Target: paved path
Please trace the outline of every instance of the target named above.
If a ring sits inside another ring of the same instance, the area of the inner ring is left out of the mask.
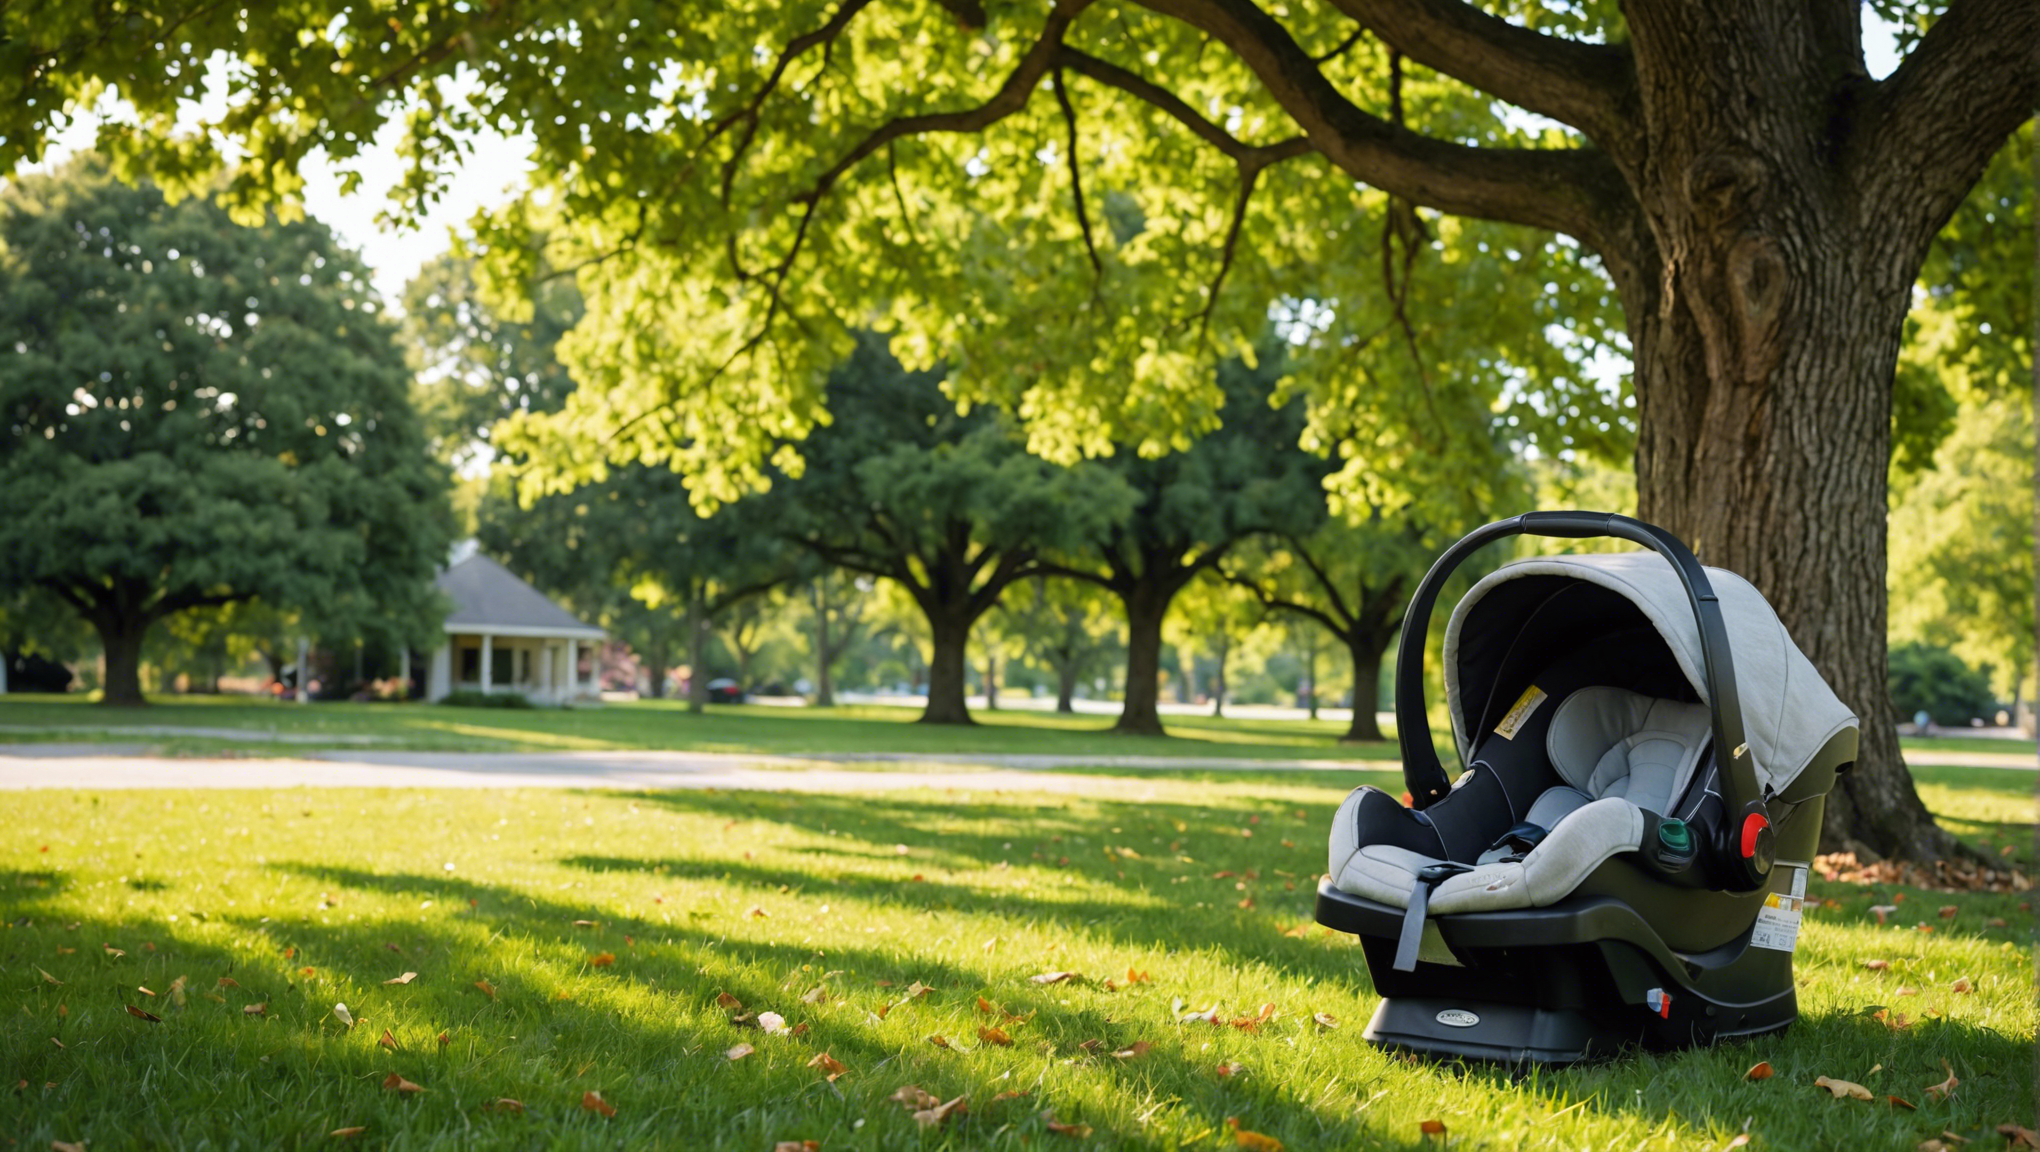
[[[560,787],[577,788],[777,790],[853,792],[922,787],[1070,792],[1152,786],[1148,780],[1065,774],[1055,769],[1099,767],[1133,770],[1269,770],[1326,772],[1328,784],[1347,772],[1398,770],[1394,761],[1266,760],[1116,756],[841,754],[796,757],[704,752],[443,753],[384,751],[324,751],[293,759],[147,757],[121,746],[0,744],[0,790],[39,788],[118,789],[145,788],[412,787],[467,788]],[[1917,752],[1908,757],[1916,765],[1959,765],[2030,771],[2039,766],[2032,754]],[[861,771],[844,765],[861,763],[914,766]]]

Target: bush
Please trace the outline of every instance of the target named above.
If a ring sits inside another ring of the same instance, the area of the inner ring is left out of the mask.
[[[522,693],[486,693],[476,690],[460,690],[449,693],[440,703],[448,706],[482,708],[513,709],[530,709],[535,706]]]
[[[1914,643],[1892,649],[1889,656],[1888,689],[1901,720],[1909,721],[1924,710],[1934,724],[1944,726],[1967,726],[1971,718],[1990,715],[1996,706],[1987,674],[1970,668],[1944,647]]]

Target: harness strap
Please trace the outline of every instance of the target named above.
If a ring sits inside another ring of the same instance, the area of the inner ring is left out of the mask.
[[[1413,971],[1416,965],[1425,923],[1430,892],[1438,884],[1455,875],[1472,870],[1469,865],[1456,862],[1442,862],[1422,869],[1411,892],[1397,947],[1393,968],[1398,971]]]

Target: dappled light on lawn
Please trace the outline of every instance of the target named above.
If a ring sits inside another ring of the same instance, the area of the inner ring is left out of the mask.
[[[18,1009],[0,1028],[23,1091],[0,1099],[8,1132],[40,1147],[61,1139],[111,1147],[140,1132],[167,1146],[326,1140],[340,1130],[427,1147],[613,1147],[708,1132],[731,1148],[891,1149],[927,1140],[959,1149],[1419,1146],[1721,1148],[1744,1130],[1769,1147],[1911,1147],[1946,1130],[1976,1140],[2033,1108],[2022,1062],[2035,1024],[2019,932],[2015,896],[1815,883],[1800,951],[1802,1021],[1782,1037],[1511,1079],[1504,1071],[1427,1066],[1369,1046],[1360,1034],[1376,1003],[1350,938],[1294,928],[1307,922],[1328,821],[1347,780],[1150,783],[1140,800],[963,790],[828,795],[363,792],[22,794],[0,862]],[[1819,1079],[1861,1086],[1874,1100],[1831,1099]],[[1873,905],[1921,911],[1879,924]]]

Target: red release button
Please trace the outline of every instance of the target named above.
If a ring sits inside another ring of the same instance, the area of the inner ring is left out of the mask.
[[[1770,822],[1763,814],[1751,813],[1746,817],[1741,830],[1741,855],[1746,859],[1753,858],[1756,851],[1758,839],[1762,831],[1770,826]]]

